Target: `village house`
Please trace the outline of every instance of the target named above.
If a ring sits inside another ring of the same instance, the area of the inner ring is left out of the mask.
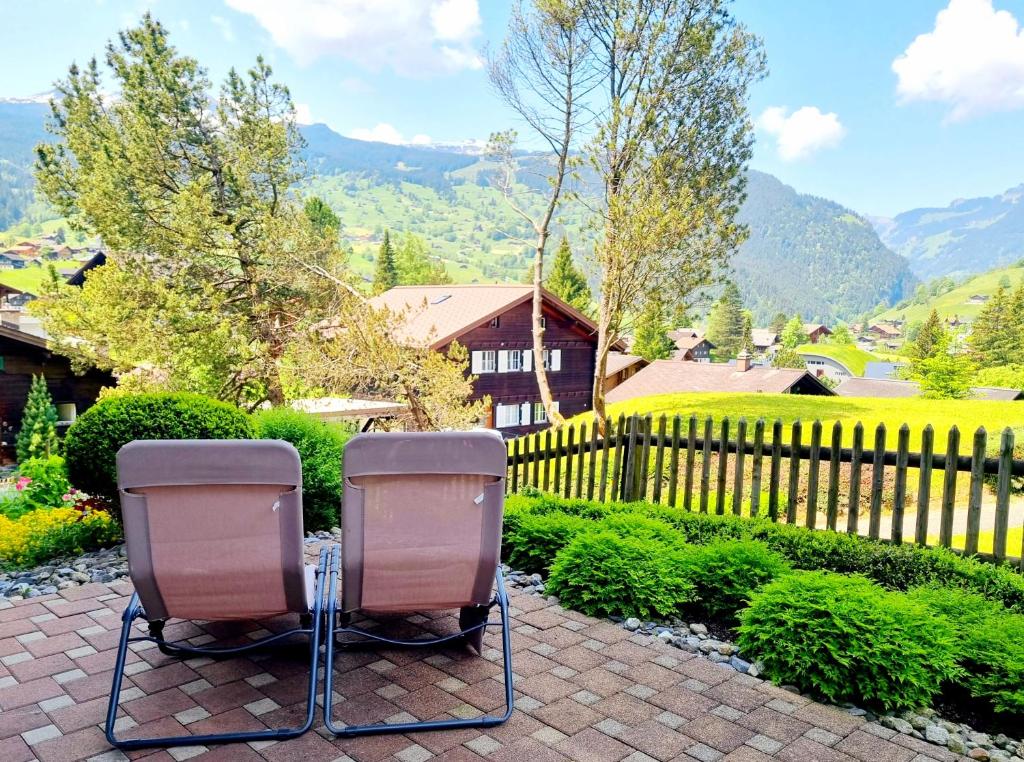
[[[874,323],[869,326],[867,333],[879,339],[886,340],[891,340],[899,337],[900,335],[899,331],[885,326],[879,323]]]
[[[676,347],[676,351],[673,355],[673,359],[687,361],[702,362],[706,363],[711,362],[711,350],[716,347],[701,334],[697,335],[692,329],[669,331],[667,335],[672,340]]]
[[[826,325],[819,323],[803,323],[803,332],[808,336],[808,343],[815,344],[833,333]]]
[[[657,360],[608,392],[607,401],[611,403],[657,394],[680,393],[724,393],[729,392],[752,393],[774,393],[830,396],[834,393],[819,380],[805,370],[754,366],[748,353],[741,353],[734,364],[719,364]]]
[[[647,360],[640,356],[619,352],[610,352],[608,357],[605,378],[605,389],[606,393],[634,375],[640,370],[650,364]]]
[[[548,424],[534,373],[531,329],[532,285],[447,285],[439,286],[399,286],[372,298],[371,305],[397,312],[409,310],[403,337],[444,353],[456,339],[470,353],[470,373],[476,376],[472,399],[491,398],[486,426],[497,429],[505,436],[517,436],[543,428]],[[545,290],[543,298],[544,355],[548,381],[559,413],[567,417],[592,409],[592,388],[596,359],[597,327],[588,317]],[[613,349],[625,349],[619,343]]]
[[[771,329],[761,328],[752,328],[752,337],[753,347],[755,354],[762,355],[770,353],[776,349],[780,342],[780,337],[779,333]]]

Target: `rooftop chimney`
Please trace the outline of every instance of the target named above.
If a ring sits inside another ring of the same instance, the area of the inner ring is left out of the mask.
[[[751,368],[751,354],[745,349],[738,354],[736,362],[736,369],[740,372],[745,372]]]

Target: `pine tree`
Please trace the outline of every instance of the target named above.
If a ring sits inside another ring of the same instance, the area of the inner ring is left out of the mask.
[[[980,365],[987,367],[1011,364],[1019,357],[1019,343],[1023,327],[1014,318],[1013,300],[1007,296],[1005,289],[999,288],[978,314],[973,324],[969,342]]]
[[[16,452],[19,462],[23,462],[31,458],[48,456],[57,453],[59,444],[56,429],[58,416],[43,375],[33,376],[32,381],[24,410],[20,429],[16,439]]]
[[[778,312],[772,319],[769,326],[772,331],[777,334],[781,334],[788,320],[788,315],[784,312]]]
[[[744,336],[744,317],[742,303],[739,291],[735,284],[730,282],[726,286],[720,298],[713,306],[709,314],[707,336],[708,340],[722,353],[731,357],[736,355],[743,346]]]
[[[676,349],[674,342],[668,336],[668,324],[665,317],[665,309],[659,300],[653,298],[648,300],[642,312],[638,317],[634,327],[634,342],[630,352],[651,361],[670,358]]]
[[[592,295],[589,286],[583,273],[575,267],[567,238],[564,235],[554,258],[550,272],[544,283],[546,289],[564,301],[582,312],[587,313],[591,308]]]
[[[808,337],[804,329],[804,325],[800,315],[794,315],[786,324],[781,335],[781,342],[783,346],[789,349],[793,349],[808,342]]]
[[[379,294],[392,288],[398,284],[398,274],[396,266],[394,250],[391,244],[388,230],[385,229],[377,257],[373,285],[374,292]]]
[[[925,359],[933,356],[943,347],[946,332],[937,310],[933,309],[928,318],[921,326],[910,349],[911,356],[916,359]]]
[[[751,353],[754,353],[754,345],[752,333],[753,327],[753,316],[750,310],[743,310],[743,323],[742,344],[741,349]]]

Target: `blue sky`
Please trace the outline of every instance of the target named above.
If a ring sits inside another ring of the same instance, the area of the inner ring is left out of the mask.
[[[754,167],[773,173],[799,190],[835,199],[863,213],[889,215],[914,207],[948,204],[953,198],[996,194],[1024,180],[1024,0],[736,0],[733,13],[764,41],[771,74],[752,92],[751,113],[758,125]],[[171,29],[174,44],[206,65],[215,81],[232,65],[245,68],[262,52],[289,87],[304,119],[325,122],[342,134],[398,141],[448,141],[486,138],[491,131],[515,125],[514,118],[493,95],[478,58],[483,47],[500,42],[508,15],[508,0],[94,0],[0,0],[0,24],[5,30],[4,66],[0,68],[0,96],[21,97],[49,90],[71,62],[100,54],[107,39],[149,9]]]

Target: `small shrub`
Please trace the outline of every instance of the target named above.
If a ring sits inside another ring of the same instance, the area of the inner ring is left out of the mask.
[[[669,617],[678,614],[682,606],[694,599],[693,586],[681,571],[680,550],[654,540],[618,535],[609,531],[589,531],[579,534],[558,553],[551,567],[547,590],[560,597],[563,604],[592,616],[634,616],[646,619],[656,616]]]
[[[32,567],[60,556],[74,555],[114,544],[120,540],[120,529],[108,512],[100,510],[94,511],[81,511],[74,508],[39,509],[28,513],[14,520],[0,514],[0,566],[8,568]]]
[[[256,432],[249,416],[234,406],[199,395],[179,393],[148,394],[112,396],[102,400],[79,416],[69,429],[65,438],[65,454],[71,482],[87,493],[100,496],[117,504],[116,472],[116,453],[124,445],[133,440],[168,439],[251,439]]]
[[[846,701],[862,702],[887,709],[928,706],[944,681],[958,677],[956,636],[949,622],[904,594],[888,591],[862,577],[840,575],[828,572],[795,572],[766,585],[753,594],[749,607],[741,613],[737,644],[746,653],[764,662],[766,674],[777,682],[794,684],[836,703]]]
[[[76,501],[77,490],[73,490],[67,477],[64,459],[56,455],[45,457],[31,458],[19,464],[18,477],[15,483],[15,492],[9,497],[0,501],[0,512],[9,518],[15,519],[33,510],[63,507],[72,507]]]
[[[259,412],[254,418],[258,438],[283,440],[292,444],[299,453],[303,471],[303,517],[305,531],[327,530],[338,525],[342,482],[342,463],[344,444],[353,435],[349,429],[325,423],[311,415],[287,408],[277,408]]]
[[[666,522],[640,514],[632,513],[612,513],[594,524],[594,530],[599,531],[609,531],[620,536],[651,540],[655,540],[669,546],[681,545],[681,536],[675,528]]]
[[[506,527],[504,533],[504,560],[514,569],[534,573],[546,574],[555,560],[557,554],[579,533],[592,526],[592,522],[577,516],[559,513],[548,514],[526,514],[520,516],[514,528]]]
[[[995,711],[1016,714],[1024,713],[1024,616],[1007,612],[1001,605],[978,594],[933,585],[914,589],[908,593],[908,597],[922,604],[934,613],[946,618],[957,631],[958,661],[964,669],[963,681],[972,697],[990,701]]]
[[[685,556],[685,574],[694,583],[698,599],[697,606],[706,614],[715,618],[733,619],[739,610],[749,602],[751,596],[759,587],[788,572],[791,567],[784,558],[761,542],[745,540],[719,540],[708,545],[697,547]]]
[[[35,458],[45,458],[59,453],[59,441],[56,427],[58,415],[43,375],[33,375],[29,392],[24,409],[20,428],[15,441],[17,460],[21,462]]]

